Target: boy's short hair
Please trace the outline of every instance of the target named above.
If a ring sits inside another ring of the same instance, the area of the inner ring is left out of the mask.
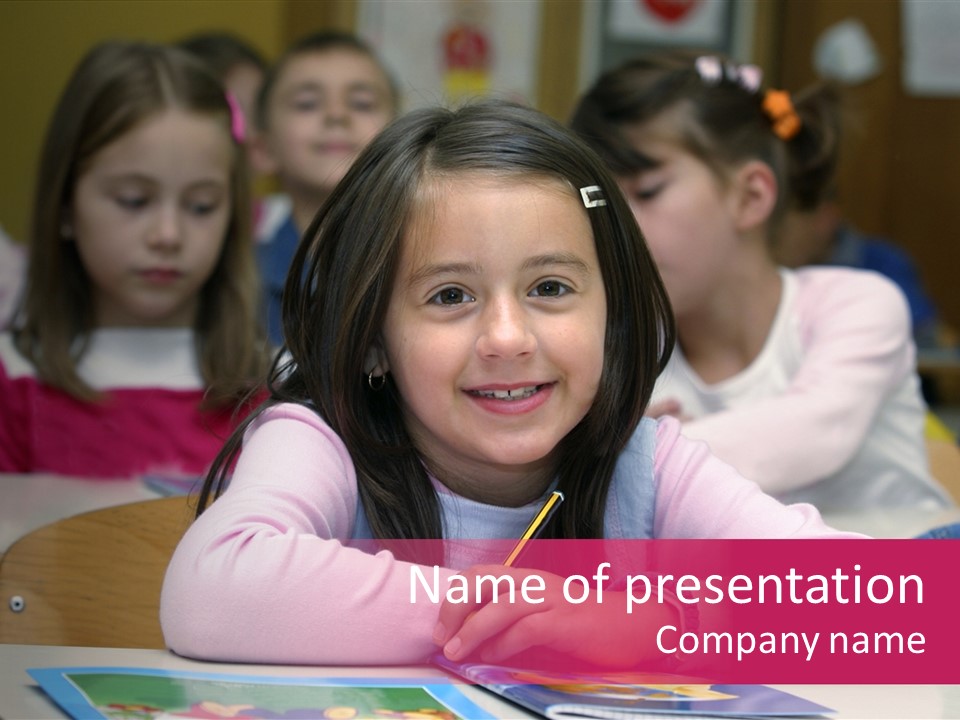
[[[369,57],[382,72],[387,83],[395,115],[400,103],[399,89],[394,78],[372,47],[354,34],[341,31],[327,30],[310,34],[298,40],[288,47],[267,71],[259,92],[255,112],[255,122],[260,129],[265,129],[268,124],[269,102],[278,79],[290,60],[304,54],[341,49],[352,50]]]

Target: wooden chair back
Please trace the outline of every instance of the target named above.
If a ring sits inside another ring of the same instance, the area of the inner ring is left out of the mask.
[[[960,449],[954,441],[948,440],[927,438],[926,442],[931,473],[940,484],[947,489],[957,504],[960,504]]]
[[[0,560],[0,643],[79,646],[164,648],[159,621],[159,597],[164,573],[175,546],[193,517],[192,503],[185,495],[144,501],[104,508],[63,519],[32,531],[12,544]]]

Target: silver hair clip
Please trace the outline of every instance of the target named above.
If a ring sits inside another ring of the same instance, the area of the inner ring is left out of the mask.
[[[601,188],[596,185],[581,187],[580,192],[585,207],[589,209],[590,208],[601,206],[605,206],[607,203],[603,197]]]
[[[719,85],[721,81],[725,79],[737,85],[748,92],[755,93],[759,91],[762,80],[762,71],[758,66],[747,64],[740,65],[730,62],[725,62],[716,56],[699,56],[695,62],[695,68],[702,81],[706,84],[712,86]]]

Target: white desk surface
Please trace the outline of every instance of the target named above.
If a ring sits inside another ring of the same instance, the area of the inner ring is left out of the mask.
[[[823,518],[826,523],[835,529],[859,532],[876,538],[899,539],[911,538],[925,531],[948,524],[960,522],[960,507],[955,506],[936,510],[909,508],[886,508],[843,514],[824,513]]]
[[[159,493],[152,490],[140,479],[117,480],[91,480],[45,474],[14,474],[0,473],[0,555],[17,539],[28,532],[60,519],[100,508],[161,497]]]
[[[28,668],[67,666],[125,666],[253,675],[280,675],[296,677],[364,676],[369,677],[437,677],[443,675],[440,671],[427,668],[346,668],[225,664],[191,661],[161,650],[65,647],[0,644],[0,718],[7,720],[49,720],[65,717],[24,671]],[[904,685],[777,685],[775,687],[837,710],[832,717],[841,720],[850,718],[883,720],[896,719],[960,718],[960,686]],[[479,688],[465,685],[463,690],[473,700],[492,713],[507,720],[535,717]]]

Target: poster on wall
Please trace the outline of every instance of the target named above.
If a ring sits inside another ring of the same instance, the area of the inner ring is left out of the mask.
[[[959,96],[960,92],[960,46],[956,39],[960,36],[960,2],[931,2],[927,0],[903,0],[902,5],[903,51],[903,85],[907,92],[914,95],[937,96]]]
[[[536,101],[541,13],[541,0],[506,2],[495,0],[406,0],[388,3],[381,0],[360,0],[358,7],[358,33],[375,47],[382,58],[395,75],[403,96],[403,108],[407,110],[436,104],[453,105],[475,96],[492,94],[531,104]]]
[[[727,0],[610,0],[608,19],[608,35],[617,39],[658,44],[716,46],[724,41],[727,25]]]

